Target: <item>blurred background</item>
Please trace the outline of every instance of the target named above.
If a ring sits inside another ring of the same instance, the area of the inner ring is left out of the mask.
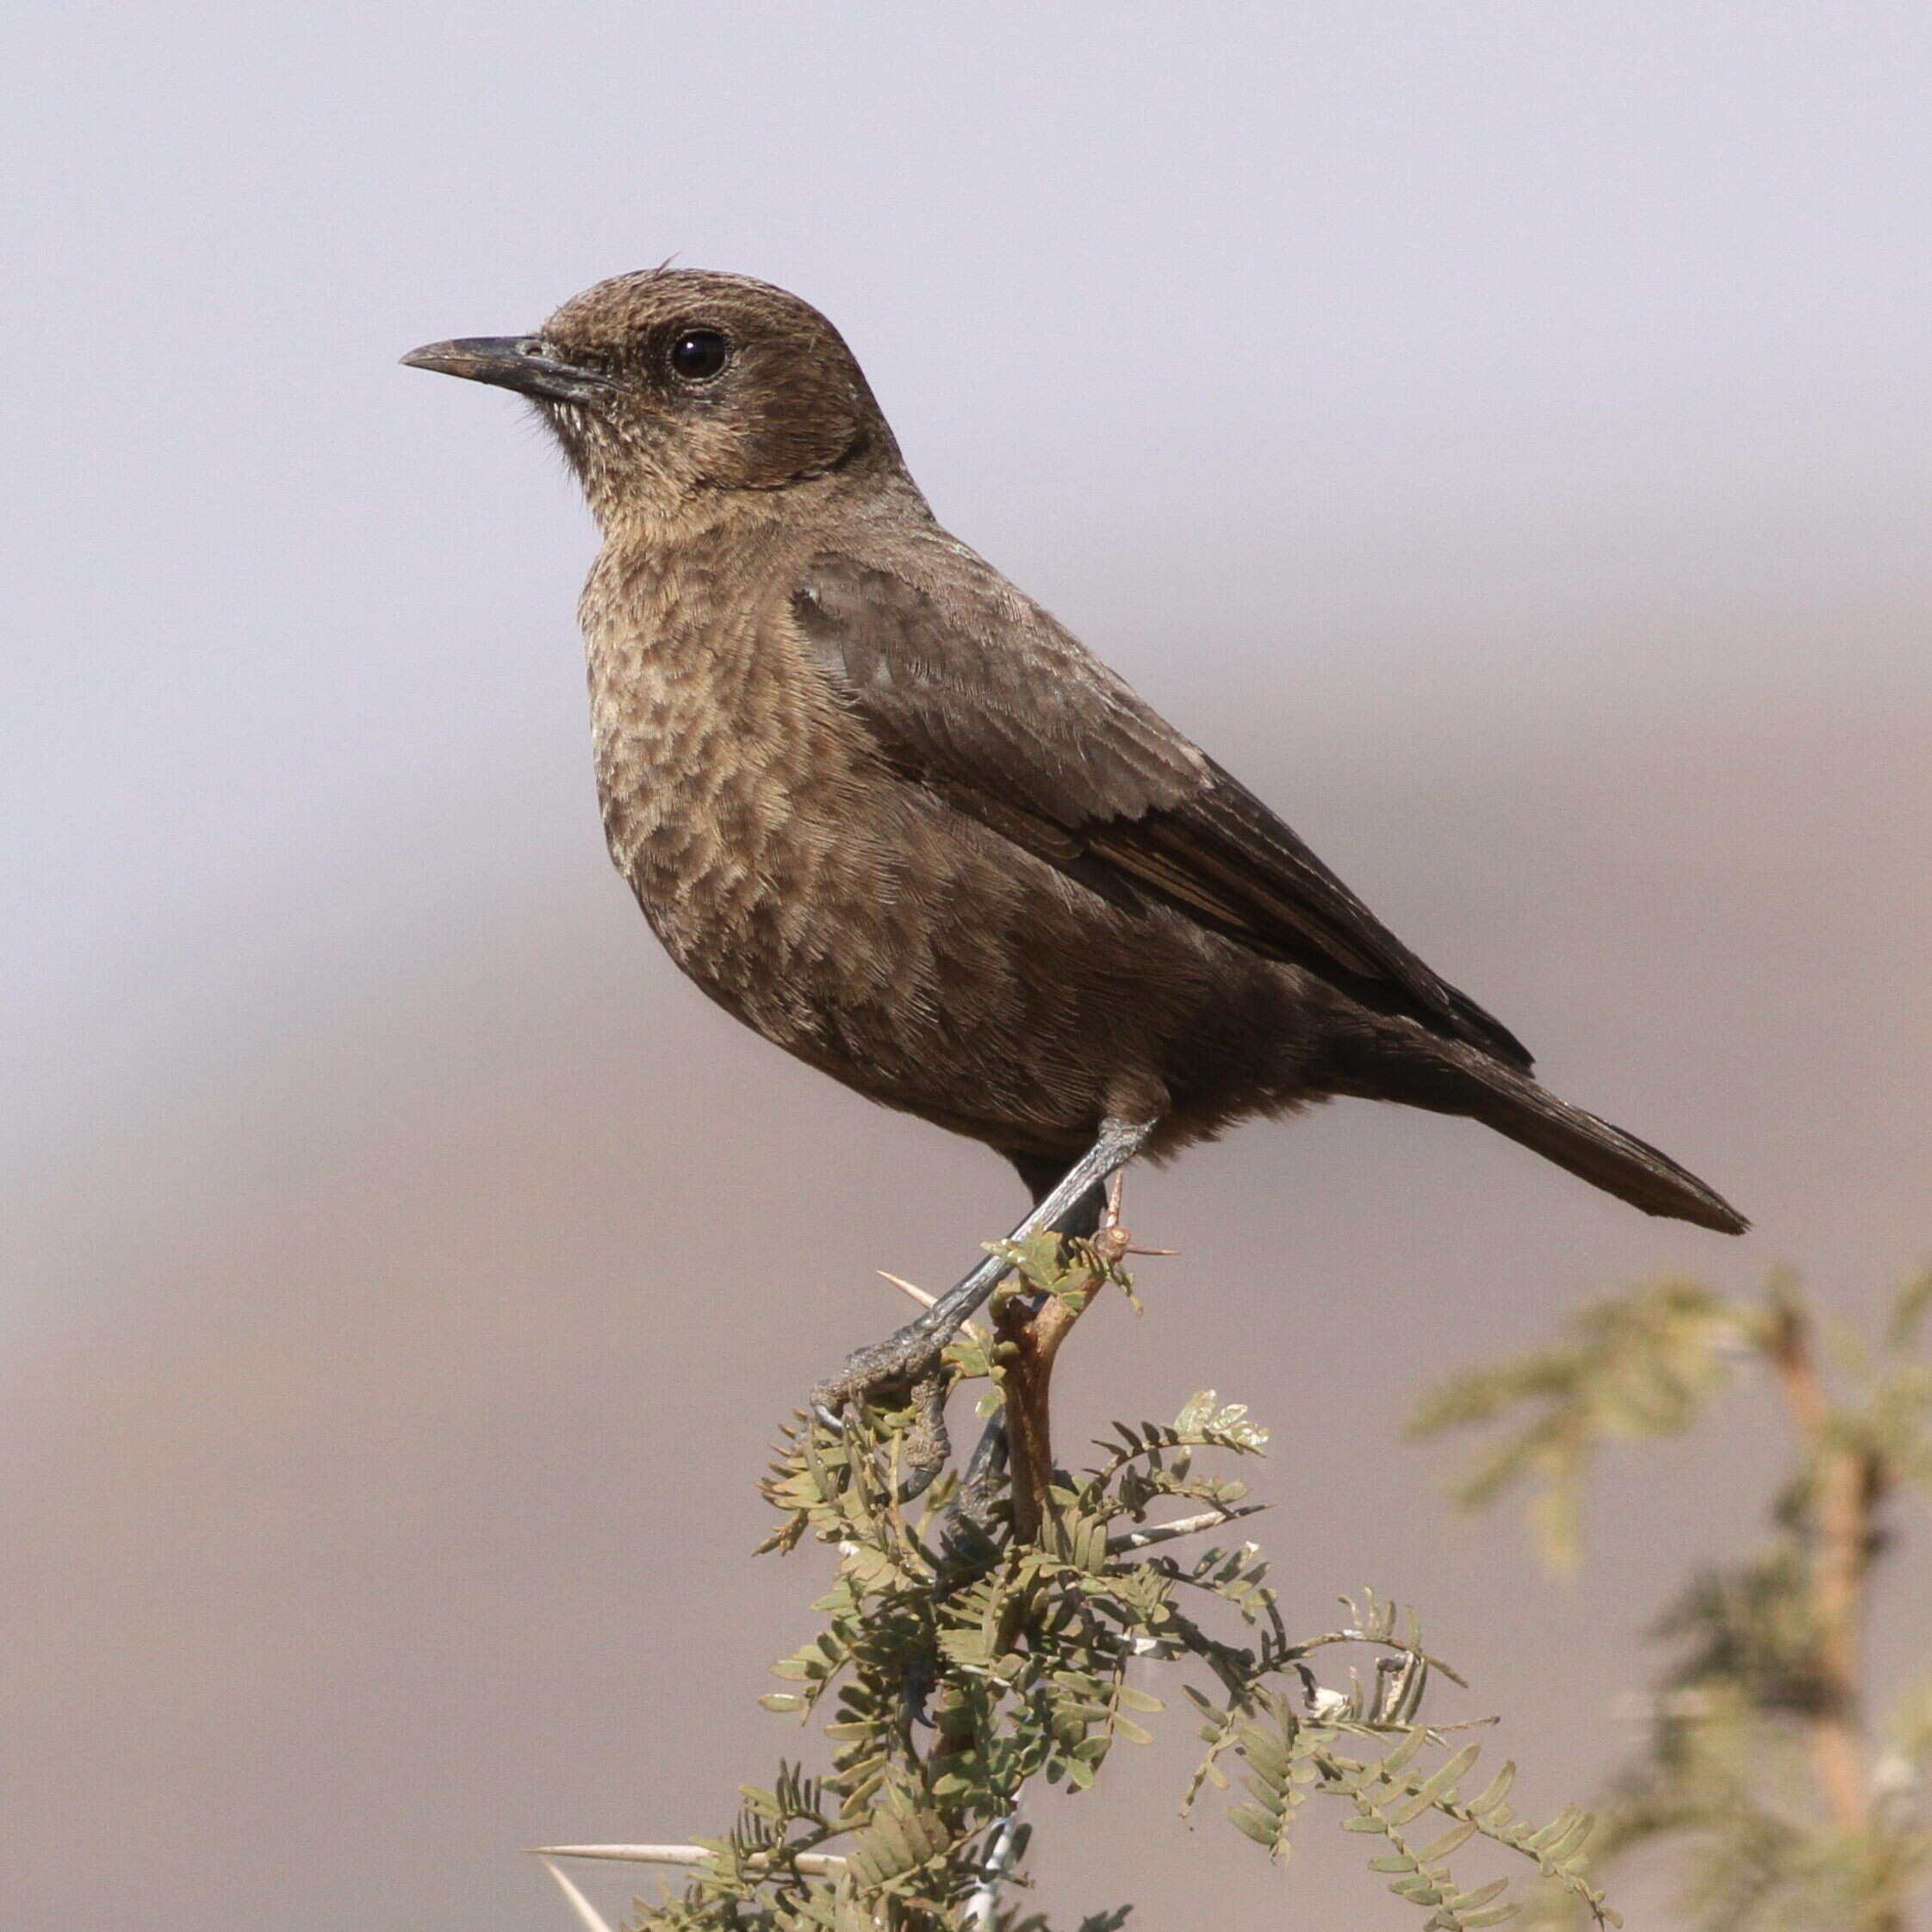
[[[1586,1792],[1625,1744],[1616,1700],[1643,1672],[1641,1631],[1683,1568],[1746,1537],[1772,1423],[1744,1404],[1724,1445],[1611,1473],[1581,1581],[1546,1580],[1513,1525],[1449,1526],[1398,1419],[1432,1373],[1538,1336],[1589,1293],[1672,1269],[1743,1287],[1778,1261],[1861,1307],[1932,1248],[1928,513],[1932,511],[1932,17],[1894,5],[817,6],[42,7],[16,34],[2,223],[13,272],[6,643],[0,1541],[0,1922],[11,1932],[561,1927],[565,1909],[520,1845],[711,1831],[797,1735],[754,1705],[766,1663],[805,1635],[815,1558],[753,1558],[763,1445],[814,1378],[904,1311],[871,1270],[947,1282],[1022,1202],[993,1158],[854,1099],[733,1028],[663,960],[601,851],[572,606],[593,537],[557,460],[513,400],[396,368],[421,340],[524,329],[588,282],[677,255],[794,288],[847,332],[937,511],[1269,798],[1409,941],[1530,1041],[1552,1084],[1680,1156],[1757,1219],[1740,1244],[1642,1218],[1472,1126],[1353,1105],[1240,1134],[1130,1189],[1148,1308],[1091,1320],[1065,1375],[1073,1421],[1171,1413],[1208,1383],[1275,1426],[1264,1535],[1300,1624],[1363,1581],[1419,1600],[1545,1808]],[[1173,1823],[1187,1723],[1109,1771],[1115,1797],[1041,1818],[1043,1901],[1062,1910],[1138,1898],[1146,1926],[1406,1923],[1343,1847],[1278,1879],[1219,1827]]]

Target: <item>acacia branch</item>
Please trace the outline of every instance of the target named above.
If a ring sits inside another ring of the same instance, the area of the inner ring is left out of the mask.
[[[1810,1593],[1822,1694],[1811,1727],[1814,1762],[1837,1826],[1848,1835],[1864,1834],[1872,1823],[1873,1798],[1862,1748],[1861,1655],[1867,1573],[1882,1474],[1872,1452],[1837,1431],[1817,1359],[1812,1320],[1804,1308],[1787,1299],[1776,1308],[1767,1349],[1792,1420],[1811,1457],[1814,1473],[1808,1509],[1813,1530]]]
[[[1047,1516],[1049,1492],[1054,1467],[1051,1438],[1050,1387],[1054,1359],[1062,1343],[1130,1246],[1131,1238],[1119,1221],[1120,1190],[1112,1186],[1102,1224],[1089,1245],[1095,1258],[1087,1283],[1048,1296],[1040,1307],[1030,1307],[1023,1295],[1009,1294],[998,1299],[992,1313],[1009,1444],[1012,1524],[1015,1538],[1026,1544],[1037,1542]]]

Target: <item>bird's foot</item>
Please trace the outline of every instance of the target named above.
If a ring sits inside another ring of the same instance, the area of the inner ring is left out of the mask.
[[[911,1392],[913,1419],[901,1442],[900,1500],[910,1501],[924,1491],[945,1466],[951,1455],[951,1443],[945,1414],[945,1404],[949,1384],[944,1373],[936,1370],[915,1385]]]
[[[811,1395],[813,1407],[835,1417],[854,1403],[870,1401],[886,1394],[915,1389],[935,1376],[954,1330],[937,1326],[923,1314],[881,1340],[854,1351],[834,1375],[817,1386]]]
[[[901,1500],[911,1500],[928,1488],[950,1457],[951,1446],[943,1409],[950,1382],[943,1364],[944,1351],[957,1329],[921,1317],[879,1342],[854,1351],[834,1376],[817,1386],[810,1398],[812,1409],[832,1426],[841,1426],[848,1411],[898,1395],[909,1403],[912,1415],[900,1439]]]

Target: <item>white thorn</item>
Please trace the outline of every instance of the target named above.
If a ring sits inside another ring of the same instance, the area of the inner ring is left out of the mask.
[[[611,1932],[609,1926],[583,1894],[559,1867],[546,1856],[542,1861],[572,1906],[585,1932]]]
[[[535,1853],[548,1863],[550,1859],[561,1857],[691,1867],[701,1866],[713,1855],[704,1848],[694,1844],[612,1844],[536,1847]],[[794,1861],[798,1871],[813,1875],[833,1875],[844,1867],[845,1858],[835,1854],[806,1852],[798,1854]],[[752,1866],[765,1862],[761,1854],[754,1854],[746,1861]]]
[[[877,1270],[880,1277],[905,1294],[923,1308],[929,1308],[935,1305],[938,1298],[906,1280],[887,1271]]]
[[[1208,1512],[1110,1538],[1107,1545],[1109,1556],[1127,1553],[1221,1526],[1258,1510],[1265,1506],[1252,1504],[1236,1507]],[[1252,1550],[1252,1544],[1243,1544],[1244,1551]]]
[[[1020,1825],[1018,1812],[1009,1813],[996,1828],[983,1863],[980,1881],[967,1902],[961,1923],[978,1932],[994,1925],[999,1894],[1009,1875],[1018,1845]]]

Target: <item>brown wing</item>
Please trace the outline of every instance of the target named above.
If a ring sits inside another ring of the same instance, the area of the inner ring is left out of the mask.
[[[791,599],[797,629],[874,735],[885,758],[909,778],[933,787],[1016,843],[1115,898],[1152,895],[1239,941],[1320,974],[1376,1008],[1406,1013],[1525,1069],[1530,1054],[1493,1016],[1433,974],[1264,804],[1171,727],[1059,624],[965,546],[935,537],[916,559],[885,568],[833,552],[812,560]]]

